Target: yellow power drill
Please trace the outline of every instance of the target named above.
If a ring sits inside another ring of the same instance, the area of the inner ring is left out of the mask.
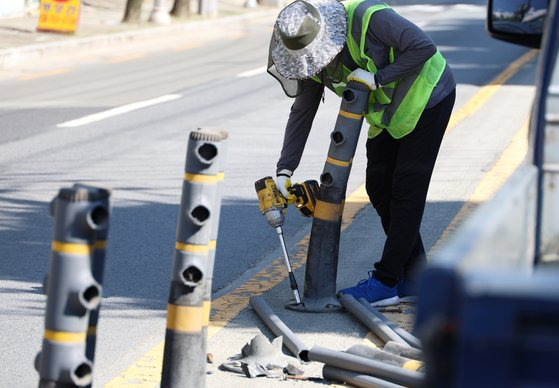
[[[276,229],[279,238],[288,272],[291,288],[294,294],[296,303],[300,305],[301,299],[296,280],[293,273],[283,234],[282,228],[284,221],[284,215],[289,204],[293,203],[296,208],[306,217],[312,217],[316,203],[316,199],[319,187],[317,181],[313,180],[308,180],[302,183],[296,183],[289,188],[290,197],[286,200],[278,189],[272,177],[268,176],[255,182],[255,187],[258,198],[260,211],[266,218],[271,227]]]

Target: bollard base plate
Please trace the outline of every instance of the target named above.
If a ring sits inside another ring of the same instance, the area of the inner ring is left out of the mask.
[[[343,307],[340,303],[337,298],[322,298],[319,300],[313,300],[307,299],[300,303],[289,303],[284,307],[289,310],[298,312],[315,313],[330,313],[341,312],[343,311]]]

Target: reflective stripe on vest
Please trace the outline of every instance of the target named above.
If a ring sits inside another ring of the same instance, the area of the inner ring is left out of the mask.
[[[400,138],[411,132],[417,123],[430,97],[446,66],[446,62],[439,50],[425,63],[420,72],[412,74],[382,87],[371,93],[368,111],[365,117],[370,126],[368,137],[373,138],[385,128],[395,138]],[[348,16],[348,23],[347,44],[352,60],[360,67],[374,73],[377,71],[377,67],[372,59],[365,54],[366,34],[372,14],[389,6],[374,0],[347,0],[342,2],[346,9]],[[389,63],[394,62],[394,49],[390,48]],[[353,19],[356,13],[364,16]],[[344,70],[344,81],[346,81],[346,75]],[[338,90],[334,90],[339,95]]]

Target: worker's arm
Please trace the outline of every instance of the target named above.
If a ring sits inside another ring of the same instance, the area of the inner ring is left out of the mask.
[[[292,172],[298,167],[315,116],[324,91],[324,86],[312,80],[303,80],[303,90],[301,94],[297,96],[292,106],[288,121],[286,126],[281,154],[277,166],[276,173],[286,170]]]
[[[371,17],[366,37],[366,47],[370,47],[373,54],[373,59],[379,68],[376,74],[376,78],[381,85],[386,85],[394,81],[398,80],[411,73],[419,71],[426,61],[436,53],[437,49],[433,42],[421,29],[411,22],[397,14],[393,9],[385,9],[374,13]],[[379,43],[395,49],[395,58],[393,63],[388,63],[388,49],[382,56],[385,58],[379,58]],[[377,56],[375,59],[375,52]]]

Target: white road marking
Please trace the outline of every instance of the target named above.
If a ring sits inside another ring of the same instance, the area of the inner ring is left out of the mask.
[[[246,78],[261,74],[265,73],[267,69],[267,66],[263,66],[255,69],[251,70],[241,73],[237,74],[237,77],[240,78]]]
[[[133,111],[147,107],[175,100],[182,97],[180,94],[170,94],[147,100],[133,103],[125,105],[105,111],[82,117],[82,118],[77,119],[58,124],[57,127],[62,128],[66,128],[77,127],[100,121],[112,117]]]

